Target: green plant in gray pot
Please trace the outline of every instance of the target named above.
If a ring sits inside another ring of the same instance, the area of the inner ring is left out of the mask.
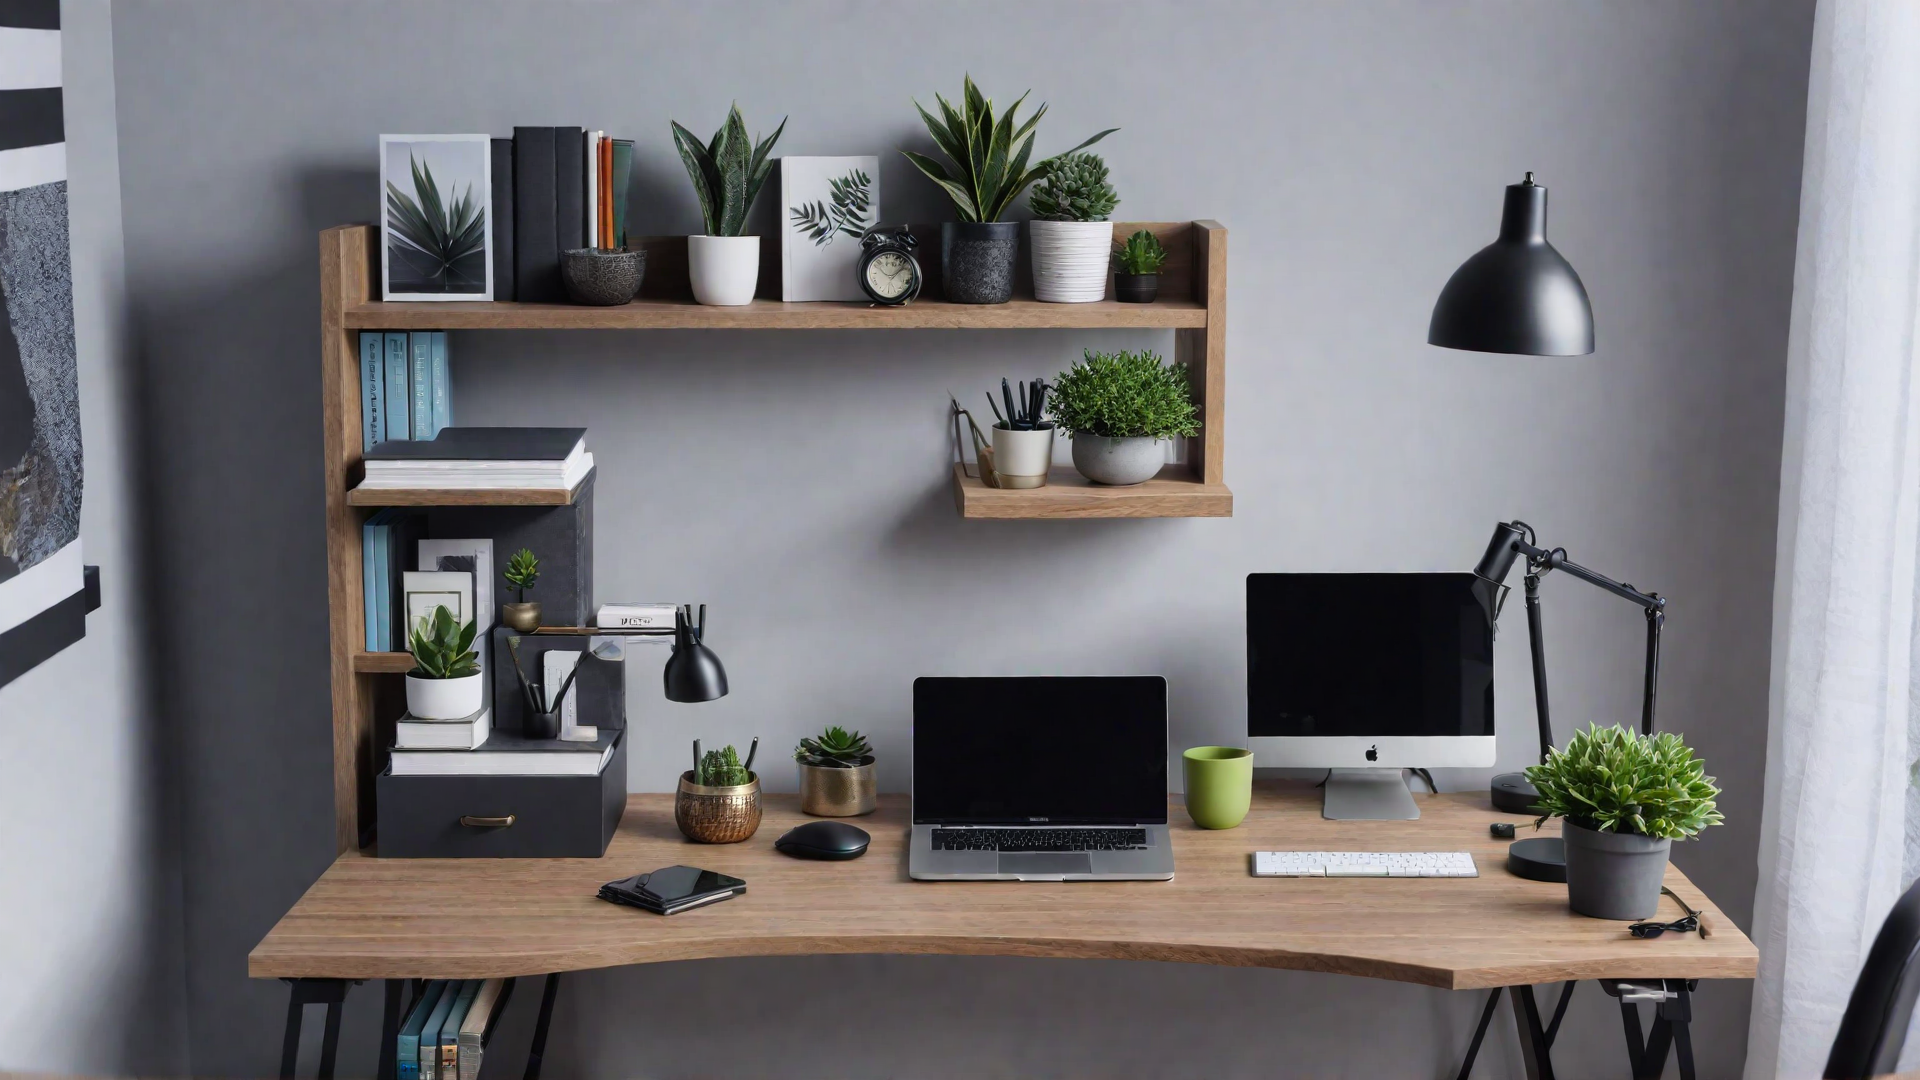
[[[877,788],[874,759],[869,741],[861,733],[836,726],[828,726],[818,737],[802,737],[794,753],[799,772],[802,811],[811,815],[831,817],[859,816],[874,812],[877,805]]]
[[[1162,441],[1197,435],[1202,427],[1184,364],[1165,364],[1161,356],[1149,350],[1106,353],[1086,350],[1082,359],[1052,383],[1052,410],[1057,428],[1071,437],[1072,463],[1089,481],[1122,487],[1142,483],[1157,474],[1166,461]]]
[[[1576,913],[1596,918],[1621,920],[1644,919],[1655,914],[1672,841],[1687,839],[1724,819],[1714,806],[1719,789],[1681,737],[1670,732],[1644,737],[1616,725],[1605,728],[1594,726],[1575,734],[1564,748],[1552,750],[1544,763],[1526,768],[1526,776],[1539,793],[1540,824],[1552,817],[1562,817],[1569,904]]]
[[[1025,93],[997,117],[992,103],[967,76],[964,81],[961,107],[957,109],[938,93],[939,118],[914,103],[944,161],[911,151],[902,151],[915,166],[945,192],[954,205],[959,220],[942,224],[941,263],[945,298],[956,303],[994,304],[1010,301],[1018,252],[1019,222],[1002,222],[1001,216],[1028,186],[1047,177],[1066,155],[1057,155],[1030,164],[1035,130],[1047,108],[1044,103],[1024,123],[1016,120]],[[1117,129],[1106,129],[1071,149],[1068,154],[1094,144]]]

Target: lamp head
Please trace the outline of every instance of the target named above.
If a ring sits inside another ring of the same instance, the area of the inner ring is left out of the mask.
[[[706,613],[704,603],[700,606],[698,624],[691,619],[687,608],[677,609],[673,650],[666,663],[663,673],[664,692],[667,699],[674,702],[693,703],[714,700],[727,694],[729,690],[726,672],[718,657],[703,643]]]
[[[1528,541],[1530,530],[1521,522],[1502,522],[1497,525],[1485,551],[1472,570],[1475,580],[1471,588],[1491,623],[1496,623],[1509,590],[1504,581],[1522,552],[1521,545]]]
[[[1441,347],[1480,352],[1550,356],[1591,354],[1594,350],[1594,329],[1590,301],[1578,274],[1545,238],[1547,188],[1536,184],[1530,171],[1522,183],[1507,186],[1500,237],[1458,267],[1433,308],[1428,343]]]

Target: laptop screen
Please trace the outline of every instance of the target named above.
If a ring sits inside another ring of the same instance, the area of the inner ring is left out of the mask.
[[[1166,680],[1158,676],[1068,677],[918,678],[914,685],[912,810],[917,824],[1156,824],[1168,821]]]

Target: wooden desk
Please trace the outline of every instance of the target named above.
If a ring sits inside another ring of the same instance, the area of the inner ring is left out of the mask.
[[[1504,871],[1506,842],[1489,837],[1488,823],[1513,818],[1493,811],[1482,793],[1416,796],[1424,817],[1414,822],[1327,821],[1319,814],[1320,792],[1303,783],[1260,783],[1246,824],[1215,833],[1194,828],[1176,800],[1171,808],[1177,877],[1171,882],[1085,883],[914,882],[906,876],[907,797],[883,795],[879,812],[855,822],[874,835],[868,855],[847,863],[801,861],[774,852],[773,839],[802,820],[795,795],[768,795],[761,830],[738,846],[688,843],[673,826],[671,794],[635,794],[606,857],[596,860],[384,860],[356,852],[343,854],[250,953],[253,977],[350,979],[463,978],[529,975],[649,962],[730,956],[841,953],[962,954],[1154,960],[1299,969],[1410,982],[1450,989],[1521,987],[1563,980],[1753,978],[1757,949],[1681,872],[1669,867],[1666,883],[1718,924],[1712,938],[1674,934],[1633,940],[1621,924],[1572,915],[1563,886],[1518,879]],[[1251,877],[1248,858],[1254,850],[1472,851],[1482,873],[1474,879],[1279,879]],[[605,881],[674,863],[694,864],[748,880],[743,897],[665,919],[600,901],[594,891]]]

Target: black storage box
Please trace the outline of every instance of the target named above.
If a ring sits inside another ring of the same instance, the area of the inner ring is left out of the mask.
[[[624,732],[598,777],[500,776],[394,776],[389,769],[377,778],[378,820],[377,853],[380,857],[423,858],[597,858],[603,856],[625,810],[627,773]],[[462,818],[514,819],[505,827],[462,824]]]
[[[491,538],[494,542],[494,597],[501,604],[515,600],[516,593],[499,575],[513,553],[524,547],[532,550],[540,561],[540,575],[534,587],[526,591],[525,601],[541,603],[543,624],[555,626],[589,626],[592,620],[593,506],[595,475],[589,472],[572,505],[557,507],[448,506],[427,510],[427,535],[439,538]]]

